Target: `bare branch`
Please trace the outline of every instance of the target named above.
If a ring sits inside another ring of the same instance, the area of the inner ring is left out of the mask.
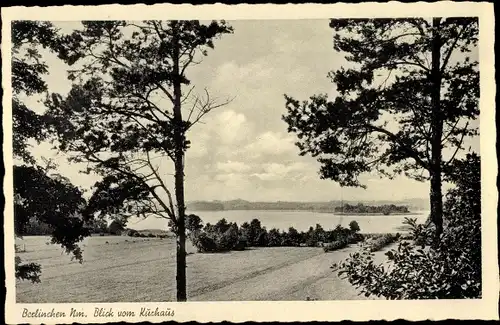
[[[445,166],[449,166],[450,164],[454,159],[457,153],[461,148],[466,132],[467,128],[468,128],[469,122],[467,122],[463,130],[461,138],[458,144],[454,153],[450,159],[445,164]]]
[[[454,50],[461,36],[470,23],[464,26],[463,26],[461,30],[455,39],[453,43],[450,47],[446,55],[441,68],[441,72],[443,72],[445,69]]]
[[[225,106],[232,102],[235,97],[234,97],[223,102],[218,104],[216,100],[211,100],[210,95],[206,88],[205,90],[206,99],[203,100],[204,104],[201,104],[202,101],[197,97],[187,120],[190,124],[186,131],[190,129],[194,125],[198,123],[204,116],[213,110],[220,107]],[[192,114],[196,107],[198,104],[198,113],[192,122],[191,120]]]

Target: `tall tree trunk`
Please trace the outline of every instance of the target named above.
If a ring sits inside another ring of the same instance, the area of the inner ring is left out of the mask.
[[[175,191],[177,207],[177,259],[177,272],[176,276],[177,292],[177,301],[182,302],[187,300],[186,262],[186,254],[185,215],[184,188],[184,134],[181,107],[181,83],[179,63],[180,55],[179,44],[177,32],[177,22],[174,22],[173,29],[173,44],[172,55],[173,64],[174,108],[174,131],[175,153],[174,157],[175,175]]]
[[[432,54],[432,68],[430,77],[431,85],[431,97],[432,113],[431,130],[432,134],[431,143],[431,158],[430,167],[431,189],[430,193],[431,219],[436,228],[435,237],[435,244],[437,244],[443,231],[443,210],[442,187],[442,172],[441,168],[442,154],[442,147],[443,121],[440,104],[441,82],[441,72],[440,68],[441,54],[441,39],[439,33],[441,18],[433,18],[433,29],[431,50]]]

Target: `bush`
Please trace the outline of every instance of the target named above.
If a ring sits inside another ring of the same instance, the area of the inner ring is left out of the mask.
[[[201,218],[198,216],[193,214],[189,214],[191,215],[186,216],[185,226],[187,231],[192,232],[194,232],[203,228],[203,226]]]
[[[228,223],[223,219],[218,222],[216,226],[210,227],[203,230],[198,229],[188,235],[194,246],[197,247],[198,252],[224,252],[234,250],[242,250],[246,248],[246,243],[239,235],[239,231],[238,226],[234,223]]]
[[[397,249],[390,250],[386,254],[391,269],[387,269],[382,265],[374,265],[371,250],[366,250],[352,254],[340,267],[339,275],[347,278],[350,283],[358,288],[367,296],[373,295],[380,296],[390,299],[451,299],[480,298],[482,286],[481,277],[481,209],[480,158],[475,154],[469,154],[464,161],[456,161],[454,166],[450,166],[451,173],[447,175],[447,180],[455,183],[456,187],[448,191],[444,207],[444,230],[440,240],[435,247],[426,244],[424,240],[419,241],[424,247],[405,241],[399,244]],[[417,237],[412,239],[417,240],[423,232],[419,232]]]
[[[239,240],[238,235],[238,228],[236,224],[231,224],[224,233],[220,234],[218,234],[216,242],[216,246],[217,251],[229,251],[235,248],[238,243]]]
[[[399,237],[398,235],[390,234],[385,234],[377,238],[374,238],[370,244],[370,250],[371,252],[375,252],[380,250],[389,245],[395,242]]]
[[[364,236],[358,233],[359,226],[356,227],[357,223],[351,223],[351,228],[345,228],[339,225],[333,231],[325,231],[318,223],[315,227],[310,227],[308,232],[298,232],[295,228],[290,227],[287,232],[281,232],[277,229],[273,228],[269,232],[263,227],[258,219],[253,219],[250,223],[246,222],[239,228],[236,223],[230,223],[223,219],[219,220],[214,226],[208,223],[202,228],[201,226],[202,222],[195,217],[193,220],[197,220],[188,235],[192,242],[199,252],[221,252],[235,250],[243,250],[247,247],[277,247],[281,246],[296,247],[318,247],[320,243],[330,240],[332,242],[342,242],[343,247],[364,240]],[[336,248],[337,243],[330,246]]]
[[[358,224],[355,220],[354,220],[349,223],[349,228],[352,232],[356,233],[356,232],[360,231],[360,228]]]
[[[148,232],[147,237],[151,238],[155,238],[157,236],[153,235],[155,234],[149,233]]]
[[[340,241],[336,241],[326,244],[323,249],[325,251],[323,252],[328,252],[338,250],[347,247],[349,243],[348,242],[347,240],[338,240]]]
[[[247,245],[247,243],[245,239],[239,238],[237,243],[234,247],[233,250],[240,251],[242,251],[246,249]]]
[[[348,240],[349,244],[354,244],[365,240],[365,238],[363,234],[358,233],[354,233],[348,237]]]
[[[207,252],[213,252],[217,251],[217,246],[215,240],[207,235],[206,233],[200,233],[193,244],[197,247],[198,252],[204,253]]]
[[[131,237],[137,237],[138,235],[138,231],[133,229],[131,229],[127,231],[127,235]]]

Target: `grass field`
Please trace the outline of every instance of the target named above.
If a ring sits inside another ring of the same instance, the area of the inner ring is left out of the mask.
[[[47,243],[47,237],[26,237],[22,242],[26,248],[26,252],[17,254],[26,262],[36,262],[42,265],[41,283],[35,284],[24,281],[16,283],[17,302],[25,303],[111,302],[148,302],[175,301],[175,243],[173,238],[133,238],[121,236],[90,237],[83,242],[84,264],[73,261],[58,247]],[[304,300],[308,297],[321,300],[332,300],[363,299],[349,283],[341,279],[329,268],[332,263],[341,261],[357,248],[353,247],[325,254],[321,248],[295,247],[283,247],[251,249],[244,251],[214,254],[198,254],[193,247],[189,246],[187,260],[188,288],[188,299],[192,301]],[[383,252],[377,252],[378,256],[382,257]]]

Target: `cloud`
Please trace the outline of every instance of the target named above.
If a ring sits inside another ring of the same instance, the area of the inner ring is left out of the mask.
[[[293,137],[286,135],[284,135],[279,132],[268,131],[261,134],[257,137],[255,141],[246,146],[245,151],[247,151],[250,156],[259,157],[267,155],[281,155],[285,154],[294,153],[296,149],[294,143]]]
[[[230,172],[243,173],[248,171],[252,168],[250,166],[242,162],[236,161],[228,161],[224,162],[218,162],[216,165],[217,170],[224,172],[225,172],[232,173]]]
[[[263,172],[251,174],[254,176],[263,181],[269,181],[284,180],[286,179],[295,181],[304,179],[308,175],[304,175],[310,171],[312,167],[308,164],[301,162],[297,162],[293,163],[286,164],[278,163],[268,163],[263,165]]]
[[[217,85],[222,85],[226,86],[231,85],[236,88],[239,85],[245,85],[245,88],[250,87],[261,87],[265,80],[273,78],[275,74],[273,66],[264,60],[260,59],[247,64],[239,65],[233,61],[222,64],[217,71],[217,76],[214,82]]]
[[[213,131],[218,138],[222,144],[228,145],[240,142],[245,139],[245,137],[251,127],[248,122],[246,116],[242,113],[238,113],[233,110],[225,110],[217,115],[214,122],[213,127]]]

